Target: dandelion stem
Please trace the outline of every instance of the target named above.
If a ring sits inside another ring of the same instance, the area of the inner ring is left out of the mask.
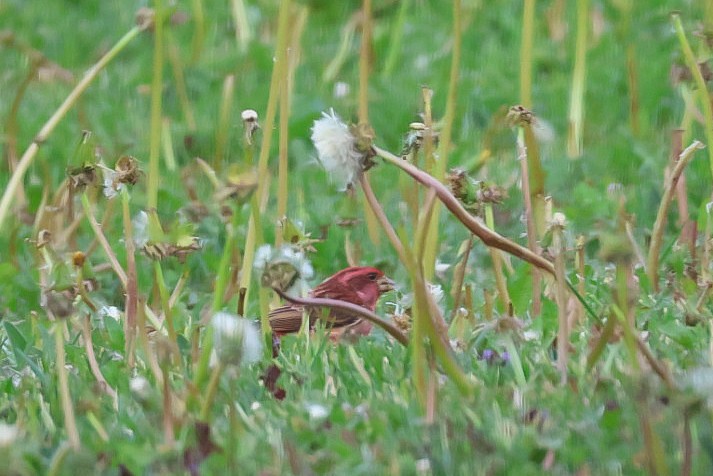
[[[163,85],[164,41],[164,22],[167,11],[163,4],[163,0],[154,0],[155,19],[153,36],[154,40],[153,71],[151,86],[150,136],[149,149],[149,166],[147,182],[147,208],[156,209],[158,205],[159,171],[160,148],[161,142],[162,101]]]
[[[82,194],[81,199],[85,215],[97,239],[105,252],[114,271],[119,278],[123,289],[127,289],[127,277],[126,273],[121,266],[112,248],[103,232],[101,227],[93,215],[87,194],[86,192]]]
[[[375,196],[369,180],[365,173],[360,176],[360,182],[366,201],[381,225],[389,240],[394,248],[402,263],[406,262],[403,246],[395,231],[387,217],[383,209]]]
[[[711,171],[713,174],[713,107],[711,104],[709,92],[693,52],[687,40],[679,14],[675,13],[672,18],[676,32],[684,57],[687,66],[695,82],[698,95],[705,121],[705,129],[706,141],[709,146],[708,152]],[[2,222],[0,221],[0,227]]]
[[[69,388],[67,370],[65,366],[65,343],[63,331],[63,325],[64,321],[57,321],[54,326],[55,341],[56,361],[56,365],[60,398],[62,408],[64,416],[64,421],[70,445],[75,451],[79,449],[81,445]]]
[[[663,240],[663,233],[669,207],[674,195],[678,181],[686,167],[693,157],[696,150],[702,149],[704,146],[700,141],[694,141],[691,145],[686,148],[680,155],[677,162],[664,187],[664,192],[653,228],[647,263],[647,273],[654,289],[658,291],[658,271],[660,247]]]

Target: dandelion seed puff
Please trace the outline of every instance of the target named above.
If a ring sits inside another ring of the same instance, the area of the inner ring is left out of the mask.
[[[266,244],[259,247],[256,252],[253,262],[253,266],[258,272],[262,272],[265,268],[271,257],[273,253],[272,245]]]
[[[239,365],[243,363],[248,364],[256,362],[260,359],[262,351],[262,343],[259,331],[250,320],[225,312],[218,312],[212,318],[211,322],[214,332],[214,346],[218,359],[227,364]]]
[[[358,180],[363,170],[363,154],[356,150],[354,137],[347,126],[331,108],[329,113],[323,112],[323,117],[314,122],[311,138],[317,150],[319,160],[325,169],[330,175],[334,183],[338,186],[340,191],[344,191]]]
[[[1,422],[0,421],[0,448],[8,447],[14,443],[17,439],[19,435],[19,430],[17,426]]]

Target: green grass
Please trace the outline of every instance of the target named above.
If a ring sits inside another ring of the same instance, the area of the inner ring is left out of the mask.
[[[418,344],[423,353],[411,352],[379,331],[352,343],[329,344],[321,335],[285,337],[279,357],[223,370],[205,424],[199,416],[209,380],[195,389],[195,364],[206,337],[196,337],[214,302],[215,280],[221,278],[234,290],[242,264],[251,209],[250,200],[217,203],[214,187],[194,159],[222,164],[217,179],[224,184],[233,163],[245,168],[249,149],[244,143],[239,111],[254,108],[265,121],[277,36],[279,2],[245,2],[252,38],[243,52],[236,42],[230,2],[203,0],[205,36],[201,54],[191,63],[196,26],[193,2],[178,2],[175,10],[188,18],[166,26],[166,43],[177,48],[195,129],[183,112],[180,87],[167,54],[163,70],[162,115],[168,120],[177,169],[161,163],[157,213],[168,235],[177,223],[191,222],[171,237],[197,236],[202,247],[184,260],[168,257],[158,265],[169,294],[184,275],[186,281],[170,311],[177,339],[140,327],[134,368],[125,347],[125,292],[83,213],[80,192],[69,202],[54,201],[70,170],[97,152],[110,168],[122,154],[136,156],[144,173],[128,193],[131,217],[146,209],[149,162],[153,33],[143,31],[101,73],[42,145],[22,182],[26,203],[14,207],[0,230],[0,462],[0,474],[179,474],[199,471],[203,474],[680,474],[709,474],[713,469],[713,427],[708,400],[712,381],[710,280],[704,248],[711,179],[707,151],[699,151],[685,171],[690,219],[698,223],[695,257],[679,243],[678,206],[674,202],[662,240],[658,292],[642,267],[634,265],[623,229],[627,219],[645,256],[661,196],[673,132],[687,113],[680,87],[669,82],[671,63],[685,64],[669,13],[679,8],[688,40],[699,60],[710,57],[710,48],[693,32],[713,27],[702,2],[591,2],[582,158],[567,158],[567,126],[576,31],[575,2],[564,2],[564,40],[550,38],[547,17],[557,1],[536,3],[533,51],[533,112],[554,130],[554,139],[540,144],[547,193],[567,219],[567,274],[576,287],[575,237],[585,235],[586,300],[596,316],[583,315],[571,330],[568,381],[563,387],[555,364],[558,308],[548,288],[540,317],[532,317],[531,266],[512,258],[513,272],[505,272],[517,325],[499,303],[491,313],[484,292],[496,293],[490,251],[476,239],[463,284],[474,292],[460,304],[474,315],[461,332],[451,329],[455,360],[474,385],[473,395],[463,395],[438,362],[428,375],[436,391],[432,416],[422,405],[414,370],[430,358],[430,346]],[[362,2],[293,2],[307,13],[293,80],[289,132],[288,216],[319,240],[311,257],[316,283],[347,265],[346,239],[360,264],[377,265],[410,293],[417,272],[401,263],[382,230],[378,246],[371,243],[359,189],[352,197],[338,191],[317,161],[309,136],[313,121],[332,106],[344,118],[357,122],[360,33],[358,25],[332,80],[322,80]],[[0,189],[5,194],[13,142],[18,159],[85,72],[134,25],[135,5],[118,1],[0,2],[0,120],[3,126]],[[447,170],[455,166],[506,189],[509,198],[495,206],[495,229],[519,244],[526,245],[515,131],[503,125],[504,111],[518,103],[522,10],[517,2],[485,2],[463,1],[461,62]],[[443,2],[409,2],[392,72],[383,72],[400,9],[398,1],[374,1],[372,67],[369,77],[369,115],[378,146],[398,154],[410,122],[420,120],[422,84],[432,88],[434,121],[445,114],[452,47],[452,9]],[[400,170],[378,159],[367,175],[396,232],[412,247],[418,222],[404,210],[402,190],[413,185]],[[444,315],[451,319],[454,271],[469,233],[450,213],[440,210],[437,258],[452,266],[434,279],[445,289]],[[111,248],[124,270],[128,270],[120,196],[109,201],[91,186],[86,193]],[[94,276],[97,285],[58,322],[49,320],[61,310],[46,298],[47,287],[72,287],[77,281],[73,252],[87,253],[83,277]],[[154,261],[136,252],[139,310],[145,301],[157,316],[164,310]],[[269,158],[269,199],[260,220],[264,243],[275,242],[278,130],[276,121]],[[62,81],[51,67],[27,84],[13,127],[11,108],[31,70],[30,48],[73,76]],[[90,316],[92,345],[102,375],[118,395],[116,403],[102,391],[91,368],[80,326]],[[81,444],[73,449],[57,375],[65,370]],[[638,95],[638,130],[631,127],[627,47],[633,54]],[[619,324],[591,368],[586,367],[599,338],[620,309],[632,325]],[[236,75],[230,122],[220,123],[222,84],[230,74]],[[631,338],[631,329],[672,376],[671,386],[656,373]],[[261,311],[255,272],[244,315],[257,320]],[[285,391],[282,400],[261,379],[273,363],[283,371],[276,385]],[[56,366],[56,326],[63,326],[65,369]],[[226,252],[226,206],[234,215],[234,249]],[[696,120],[684,134],[683,148],[706,135]],[[215,157],[217,130],[228,130],[224,157]],[[36,244],[40,229],[51,230],[53,242],[42,251]],[[393,312],[393,292],[376,309],[383,317]],[[118,307],[118,321],[87,305]],[[334,97],[336,81],[349,85],[346,96]],[[78,148],[83,129],[91,132],[91,144]],[[75,216],[80,218],[76,229],[60,239]],[[237,296],[218,304],[234,312]],[[169,431],[164,416],[169,406],[173,417]],[[218,277],[222,257],[229,273]],[[631,277],[618,287],[616,273]],[[5,442],[5,425],[16,433]],[[256,139],[255,164],[263,134]]]

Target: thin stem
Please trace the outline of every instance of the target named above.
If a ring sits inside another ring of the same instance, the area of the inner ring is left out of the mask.
[[[713,111],[707,87],[693,52],[687,39],[683,27],[679,13],[673,13],[672,19],[681,48],[683,52],[686,64],[695,82],[700,104],[703,111],[705,122],[705,130],[706,141],[709,146],[708,150],[711,172],[713,175]]]
[[[157,260],[154,261],[154,272],[157,286],[165,320],[165,325],[175,355],[180,362],[180,354],[176,330],[174,325],[172,308],[169,304],[169,296],[167,287],[163,275],[160,262]]]
[[[532,109],[532,57],[534,30],[535,0],[524,0],[522,32],[522,36],[520,52],[520,101],[523,106],[528,109]]]
[[[118,409],[118,394],[108,383],[102,373],[98,363],[93,349],[92,336],[90,326],[90,317],[88,313],[82,320],[82,334],[88,362],[92,373],[103,391],[112,398],[114,404],[114,408]]]
[[[505,277],[503,271],[502,258],[499,250],[489,247],[488,249],[491,257],[498,293],[503,309],[507,309],[511,301],[509,294]],[[495,228],[492,205],[491,203],[485,203],[485,211],[486,225],[494,232]]]
[[[705,146],[699,141],[695,141],[690,145],[680,155],[677,163],[665,184],[664,191],[653,228],[647,263],[647,273],[652,284],[657,291],[658,287],[658,269],[660,248],[663,240],[663,234],[669,207],[674,195],[678,181],[685,168],[692,159],[695,151],[701,149]]]
[[[368,81],[370,65],[369,60],[371,44],[372,14],[371,0],[363,0],[362,5],[362,28],[361,43],[359,63],[359,92],[358,115],[358,120],[360,124],[369,124],[368,103]]]
[[[69,110],[74,106],[78,99],[91,84],[105,66],[112,60],[140,33],[150,25],[142,24],[134,27],[125,34],[95,65],[90,68],[60,106],[42,127],[22,156],[7,185],[0,201],[0,229],[4,229],[4,223],[10,208],[24,177],[41,145],[50,135]]]
[[[191,3],[193,24],[195,25],[195,29],[192,40],[191,62],[195,63],[200,59],[205,37],[205,18],[202,0],[192,0]]]
[[[281,77],[279,99],[280,112],[279,117],[278,185],[277,204],[277,216],[279,220],[286,218],[287,213],[288,191],[288,159],[289,127],[290,105],[291,101],[289,83],[289,73]],[[276,246],[282,245],[283,234],[278,223],[276,226],[275,241]]]
[[[125,347],[125,353],[127,357],[129,368],[133,368],[135,361],[135,341],[137,333],[138,289],[135,249],[135,245],[133,239],[133,226],[131,220],[129,204],[129,195],[127,189],[123,188],[121,192],[124,230],[124,238],[126,250],[127,261],[126,265],[127,269],[126,293],[125,302],[125,325],[124,329],[126,338]]]
[[[434,176],[437,180],[442,181],[446,171],[451,144],[451,137],[456,114],[457,98],[457,92],[459,81],[462,43],[462,23],[463,17],[461,0],[453,0],[452,19],[453,49],[451,59],[445,114],[443,118],[443,127],[439,137],[438,150],[438,159],[435,163]],[[433,215],[430,219],[427,238],[423,252],[424,260],[424,277],[428,280],[432,280],[435,270],[435,265],[439,239],[440,207],[436,204],[433,211]],[[431,132],[431,125],[427,124]]]
[[[65,343],[63,331],[64,321],[57,321],[54,326],[55,341],[56,361],[55,365],[57,372],[60,399],[64,417],[64,421],[70,445],[75,451],[80,449],[81,444],[76,422],[71,396],[68,383],[68,377],[67,370],[65,366]]]
[[[362,174],[360,178],[360,184],[367,202],[383,229],[396,252],[401,262],[405,263],[406,259],[403,246],[395,231],[380,204],[375,196],[368,178],[366,174]]]
[[[568,145],[568,153],[570,157],[578,157],[582,155],[583,139],[584,101],[586,77],[586,64],[587,42],[589,11],[589,0],[577,0],[577,29],[575,59],[570,96]]]
[[[147,208],[156,210],[158,203],[159,173],[159,167],[161,136],[162,108],[164,48],[164,24],[167,10],[163,7],[163,0],[154,0],[155,21],[153,34],[154,40],[153,63],[152,67],[153,73],[151,87],[150,134],[149,145],[149,166],[147,182]]]
[[[568,380],[568,371],[569,341],[570,332],[568,319],[565,265],[565,253],[566,249],[563,230],[560,226],[554,226],[552,232],[553,248],[555,255],[554,260],[556,280],[555,286],[556,300],[558,311],[557,357],[557,366],[560,372],[560,385],[566,385]]]
[[[102,228],[96,220],[92,212],[88,197],[86,192],[82,194],[81,199],[85,215],[97,239],[108,258],[113,270],[119,278],[123,289],[127,289],[127,277],[126,273],[121,266],[115,254],[103,232]]]
[[[537,241],[537,235],[535,219],[533,211],[532,195],[530,188],[530,179],[527,149],[525,141],[525,130],[523,126],[518,128],[517,142],[518,160],[521,166],[521,171],[522,189],[525,211],[528,247],[534,254],[539,254],[539,247]],[[532,312],[533,316],[539,316],[541,309],[541,285],[542,281],[541,276],[535,269],[532,274]]]
[[[206,422],[209,420],[210,414],[210,409],[215,397],[219,382],[225,365],[219,360],[213,369],[205,394],[206,395],[201,407],[200,414],[200,420]]]
[[[231,121],[231,116],[234,92],[235,76],[232,74],[226,77],[223,83],[223,87],[219,112],[215,143],[215,151],[213,163],[213,169],[219,176],[221,173],[222,165],[225,159],[224,155],[228,140]]]

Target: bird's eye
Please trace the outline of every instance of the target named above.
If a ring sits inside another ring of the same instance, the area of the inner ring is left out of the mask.
[[[377,273],[372,272],[367,275],[367,278],[371,281],[376,281],[377,277]]]

